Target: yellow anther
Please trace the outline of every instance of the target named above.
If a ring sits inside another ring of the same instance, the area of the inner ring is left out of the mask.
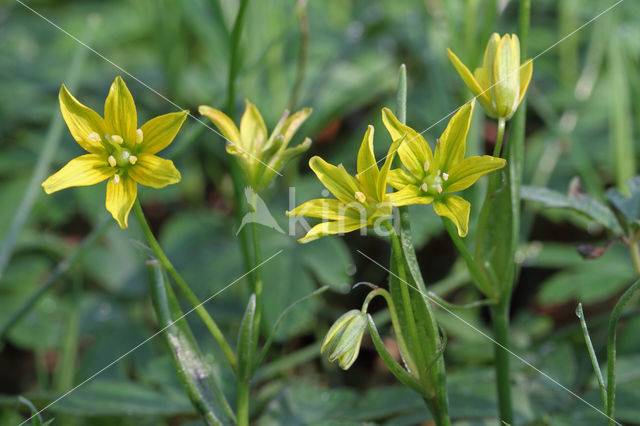
[[[135,156],[130,156],[129,159],[130,164],[133,165],[137,162],[137,157]]]
[[[438,193],[442,193],[443,191],[443,189],[441,185],[439,184],[435,186],[436,189]]]
[[[122,155],[123,160],[125,160],[125,161],[129,159],[130,155],[129,151],[125,150],[123,150]]]
[[[366,195],[362,192],[359,191],[355,192],[355,197],[360,203],[364,203],[366,200]]]
[[[428,192],[428,185],[425,183],[423,183],[420,188],[422,191],[427,192]]]
[[[449,176],[449,174],[445,173],[443,173],[442,176],[443,180],[446,181],[448,180]]]
[[[424,171],[428,171],[428,170],[430,166],[429,160],[428,162],[427,160],[424,164]]]
[[[123,143],[123,138],[121,136],[117,135],[112,135],[111,138],[112,141],[120,145]]]
[[[113,178],[113,182],[114,184],[118,184],[120,181],[120,176],[117,174],[115,174]]]
[[[143,132],[141,129],[137,129],[136,132],[136,143],[138,143],[138,144],[143,142]]]
[[[95,132],[88,134],[88,139],[93,142],[98,143],[102,140],[99,134]]]
[[[117,164],[117,162],[114,156],[110,155],[108,158],[108,162],[111,167],[115,167]]]

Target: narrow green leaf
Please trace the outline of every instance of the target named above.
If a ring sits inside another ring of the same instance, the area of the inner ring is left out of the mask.
[[[195,408],[207,425],[231,425],[235,421],[233,412],[230,407],[215,380],[212,369],[204,360],[195,339],[181,310],[162,267],[157,260],[147,262],[150,275],[151,292],[153,304],[163,336],[169,348],[175,368],[181,383]]]
[[[253,328],[256,308],[256,295],[252,294],[249,301],[241,322],[238,338],[237,354],[238,364],[238,376],[246,380],[250,380],[250,373],[253,369],[253,363],[255,356],[254,349],[256,345],[253,339],[257,339],[257,334],[253,332]]]
[[[579,303],[576,309],[576,314],[579,318],[584,338],[592,364],[599,386],[604,408],[607,404],[607,398],[606,389],[603,378],[602,373],[600,369],[598,360],[593,347],[588,330],[581,303]]]

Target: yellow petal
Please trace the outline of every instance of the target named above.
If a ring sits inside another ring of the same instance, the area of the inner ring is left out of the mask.
[[[519,105],[522,100],[526,92],[532,76],[533,64],[532,60],[527,60],[520,68],[520,93],[518,103]]]
[[[67,163],[63,168],[45,180],[42,184],[44,191],[48,194],[73,186],[86,186],[98,183],[108,178],[114,174],[115,170],[108,163],[104,157],[93,154],[87,154],[76,158]]]
[[[490,37],[486,47],[483,59],[483,68],[488,79],[489,87],[495,83],[494,69],[494,65],[495,61],[496,51],[501,39],[498,33],[493,33]]]
[[[499,117],[510,118],[516,110],[519,99],[520,91],[519,50],[519,45],[516,35],[515,40],[507,33],[500,41],[497,47],[494,64],[494,80],[493,94],[496,111]]]
[[[181,178],[179,171],[175,167],[171,160],[163,159],[151,154],[141,153],[138,156],[137,163],[129,168],[129,174],[134,180],[143,185],[155,188],[160,188],[179,182]]]
[[[64,119],[74,139],[88,152],[96,154],[104,152],[104,146],[99,142],[93,141],[89,139],[89,134],[96,133],[103,139],[106,129],[104,121],[96,112],[80,103],[76,98],[72,96],[63,83],[59,93],[59,99],[61,111]]]
[[[388,108],[383,108],[382,113],[383,122],[394,141],[400,139],[406,135],[405,139],[400,145],[398,149],[398,154],[405,167],[415,176],[420,179],[424,176],[424,167],[426,162],[433,163],[433,154],[429,146],[424,137],[413,129],[401,123]]]
[[[348,205],[341,202],[335,199],[315,199],[306,202],[297,207],[293,211],[287,212],[287,216],[292,217],[298,216],[313,217],[329,220],[340,220],[346,218],[358,219],[363,215],[366,222],[366,210],[360,203],[360,207],[365,211],[360,212],[355,203]]]
[[[134,144],[136,140],[137,120],[136,108],[131,94],[122,78],[118,75],[110,88],[109,93],[105,102],[105,120],[108,133],[121,136],[127,144]]]
[[[427,195],[417,187],[413,185],[408,185],[398,191],[388,194],[389,200],[393,205],[398,207],[403,206],[417,204],[428,204],[433,201],[433,197]]]
[[[388,183],[388,179],[389,171],[399,147],[404,141],[406,139],[406,135],[392,142],[385,158],[385,161],[378,175],[378,179],[376,183],[377,189],[377,201],[382,201],[386,192],[386,188]]]
[[[471,72],[459,59],[450,49],[447,49],[448,56],[452,63],[454,67],[467,86],[473,94],[475,96],[483,97],[488,102],[490,102],[490,94],[486,91],[487,87],[481,86],[477,80],[476,80]]]
[[[114,179],[110,179],[107,184],[106,199],[106,208],[112,215],[122,229],[126,229],[128,225],[128,215],[135,201],[137,193],[137,185],[135,181],[129,177],[125,177],[120,179],[118,183],[114,183]]]
[[[237,147],[244,149],[242,143],[239,130],[229,117],[221,111],[202,104],[199,108],[199,113],[209,118],[217,127],[225,138]]]
[[[246,100],[246,106],[245,111],[241,119],[240,128],[240,133],[245,149],[250,153],[256,153],[260,146],[266,143],[267,139],[267,130],[263,119],[257,108],[250,102]]]
[[[345,204],[355,201],[355,192],[361,191],[354,178],[348,174],[343,167],[337,167],[328,163],[318,156],[314,156],[309,160],[309,165],[323,185],[337,198]]]
[[[311,228],[305,236],[297,241],[301,243],[307,243],[326,236],[336,234],[342,234],[350,232],[367,226],[366,221],[363,221],[351,219],[347,219],[343,220],[326,222],[321,223]]]
[[[150,154],[154,154],[166,148],[174,139],[188,115],[188,110],[171,113],[156,117],[146,122],[141,128],[143,135],[143,141],[140,146],[140,151]]]
[[[506,160],[499,158],[486,155],[482,156],[472,156],[461,161],[452,168],[448,170],[449,178],[444,184],[444,190],[447,192],[454,192],[463,190],[471,186],[481,177],[493,171],[503,168],[506,164]]]
[[[311,108],[305,108],[299,111],[298,111],[286,119],[281,130],[281,134],[284,136],[284,140],[283,145],[286,146],[290,141],[295,133],[308,117],[311,114],[312,110]]]
[[[361,144],[357,158],[357,178],[364,188],[367,195],[376,197],[377,191],[377,179],[379,174],[379,170],[376,161],[373,148],[373,138],[374,130],[373,126],[369,125]]]
[[[468,232],[468,225],[470,210],[470,203],[457,195],[448,194],[438,199],[434,200],[433,205],[435,212],[440,216],[449,218],[457,226],[459,237],[465,237]]]
[[[421,181],[417,179],[412,175],[406,171],[402,169],[395,169],[390,171],[387,180],[388,184],[397,189],[401,189],[408,185],[412,185],[419,186]]]
[[[440,142],[436,148],[435,156],[437,167],[444,171],[448,170],[463,159],[466,151],[466,140],[472,117],[475,101],[473,101],[462,106],[451,119],[440,138]]]

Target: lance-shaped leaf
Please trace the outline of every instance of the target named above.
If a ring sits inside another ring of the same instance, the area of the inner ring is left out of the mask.
[[[194,337],[182,312],[161,265],[156,260],[148,261],[150,277],[152,301],[163,336],[169,348],[173,362],[181,383],[192,403],[201,417],[207,425],[233,425],[235,415],[215,380],[211,366],[204,361]]]

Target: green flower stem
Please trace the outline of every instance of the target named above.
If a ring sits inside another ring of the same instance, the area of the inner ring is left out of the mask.
[[[606,410],[607,402],[606,388],[598,360],[594,349],[592,343],[588,330],[581,303],[579,303],[576,309],[576,313],[579,318],[584,338],[592,364],[598,383],[600,389],[603,405]]]
[[[408,332],[413,348],[417,352],[411,355],[416,357],[419,364],[424,365],[424,356],[422,352],[419,340],[411,301],[407,281],[404,259],[402,255],[402,249],[398,235],[392,224],[388,221],[384,221],[383,224],[389,230],[392,243],[392,248],[393,254],[398,270],[402,298],[401,302],[407,318]],[[417,372],[422,382],[424,373],[420,368]]]
[[[91,246],[98,238],[112,223],[111,217],[104,217],[101,221],[84,239],[70,255],[58,264],[46,281],[35,290],[10,317],[0,328],[0,343],[12,327],[22,319],[49,289],[57,282],[60,277],[68,271],[71,266],[85,254],[87,248]]]
[[[300,31],[300,47],[296,77],[289,103],[289,110],[294,111],[299,98],[307,66],[309,50],[310,28],[307,13],[307,1],[298,1],[297,10],[299,19]]]
[[[493,155],[495,157],[500,157],[501,149],[503,144],[506,122],[504,118],[499,118],[498,123],[498,128],[495,146],[494,148]]]
[[[629,301],[633,295],[640,287],[640,280],[638,280],[622,295],[615,306],[610,318],[608,330],[607,359],[607,403],[605,409],[606,413],[609,418],[608,425],[612,426],[616,424],[614,419],[615,399],[615,378],[616,348],[616,330],[620,317],[625,306]]]
[[[382,288],[377,288],[369,293],[366,297],[361,310],[366,314],[370,301],[377,296],[382,296],[387,303],[394,331],[396,335],[398,346],[402,354],[403,359],[407,365],[410,372],[417,371],[417,367],[411,353],[409,351],[402,332],[396,309],[390,294],[388,291]]]
[[[245,379],[242,379],[238,381],[237,387],[238,385],[237,393],[238,397],[237,404],[237,426],[249,426],[249,394],[250,396],[249,387],[249,381]]]
[[[249,1],[247,0],[241,0],[238,11],[231,34],[231,47],[229,68],[228,83],[227,112],[232,121],[235,119],[235,85],[240,63],[239,50],[240,41],[242,33],[247,6]]]
[[[497,305],[491,307],[491,313],[493,325],[495,342],[494,349],[494,365],[495,369],[498,401],[501,421],[507,424],[513,424],[513,414],[511,398],[510,377],[509,369],[510,359],[510,354],[508,350],[509,345],[508,341],[509,329],[509,306],[510,298],[502,298]]]
[[[470,273],[478,288],[480,288],[486,295],[492,299],[496,299],[496,295],[492,294],[492,286],[485,275],[475,261],[462,240],[457,233],[456,228],[451,221],[442,217],[443,224],[459,253],[462,257]]]
[[[637,233],[630,241],[628,245],[633,265],[637,273],[640,274],[640,250],[638,244],[640,237],[640,233]]]
[[[143,212],[138,198],[137,197],[133,208],[145,237],[158,259],[187,299],[192,305],[209,330],[211,334],[220,346],[234,372],[237,372],[237,361],[235,355],[218,326],[182,277],[177,271],[165,254],[152,232],[148,224]]]
[[[253,345],[254,343],[253,353],[257,353],[257,346],[260,334],[260,329],[262,309],[262,289],[263,285],[262,278],[262,274],[260,268],[256,268],[255,271],[252,291],[256,296],[256,307],[254,317],[253,329],[254,336],[252,339]],[[254,251],[253,261],[255,265],[260,264],[262,256],[258,234],[256,213],[255,208],[252,214],[254,219],[251,224],[252,240]],[[257,194],[254,191],[253,195],[252,206],[256,205]],[[255,371],[255,366],[251,367],[251,371]]]

